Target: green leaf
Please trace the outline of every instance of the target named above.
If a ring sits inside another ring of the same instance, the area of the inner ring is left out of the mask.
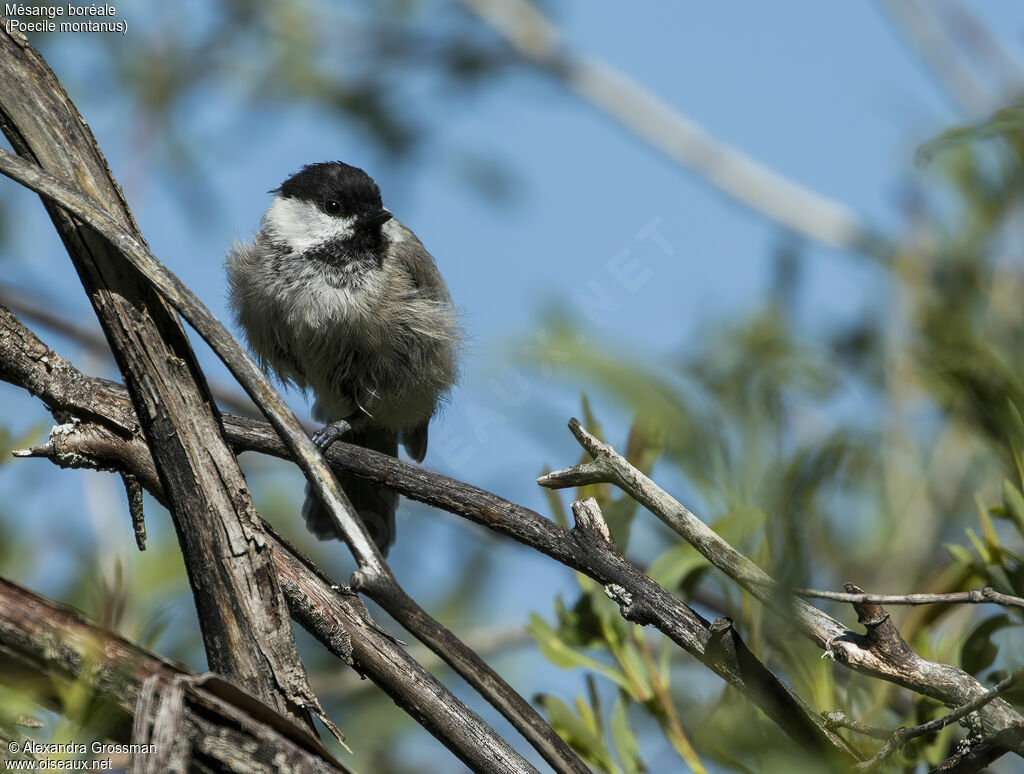
[[[961,653],[961,665],[963,669],[971,674],[976,675],[990,666],[994,661],[998,653],[998,646],[990,638],[995,632],[1017,623],[1005,614],[989,618],[981,622],[968,636],[964,642]]]
[[[1011,481],[1003,479],[1002,488],[1002,497],[1005,508],[1005,516],[1013,521],[1019,533],[1024,537],[1024,496],[1021,492]]]
[[[648,575],[662,587],[671,591],[678,589],[691,573],[709,565],[709,561],[688,543],[683,542],[676,545],[659,555],[649,567]]]
[[[968,549],[958,544],[943,544],[945,549],[956,563],[973,570],[975,566],[975,559]]]
[[[1017,471],[1023,485],[1024,483],[1024,421],[1018,408],[1012,400],[1008,400],[1008,404],[1010,423],[1009,431],[1010,439],[1010,445],[1013,458]]]
[[[620,662],[624,675],[629,678],[629,685],[628,692],[638,702],[643,703],[649,701],[654,695],[648,668],[640,654],[638,649],[632,641],[626,641],[615,655]]]
[[[639,745],[635,735],[629,724],[627,703],[620,692],[616,700],[611,721],[611,734],[617,756],[627,774],[643,774],[646,768],[639,754]]]
[[[615,763],[601,736],[596,734],[560,699],[546,694],[538,697],[548,716],[549,723],[556,732],[592,766],[610,774],[621,774],[621,770]]]
[[[591,670],[606,677],[622,687],[626,686],[626,679],[620,672],[586,655],[566,644],[548,624],[538,614],[531,614],[527,630],[537,642],[543,655],[554,664],[564,669],[583,668]]]
[[[996,112],[983,121],[954,127],[944,132],[934,139],[922,145],[917,152],[918,158],[927,161],[935,154],[962,143],[1024,133],[1024,106],[1014,106]]]

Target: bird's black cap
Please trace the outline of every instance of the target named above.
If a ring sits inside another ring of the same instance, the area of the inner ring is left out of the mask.
[[[296,198],[321,204],[328,200],[335,200],[340,203],[343,212],[353,214],[383,207],[379,188],[370,176],[361,169],[339,161],[308,164],[289,178],[278,188],[271,191],[285,198]]]

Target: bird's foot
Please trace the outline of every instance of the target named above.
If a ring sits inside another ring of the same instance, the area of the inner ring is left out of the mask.
[[[351,424],[345,420],[339,420],[328,424],[313,433],[312,439],[319,449],[322,454],[326,452],[331,445],[351,430]]]

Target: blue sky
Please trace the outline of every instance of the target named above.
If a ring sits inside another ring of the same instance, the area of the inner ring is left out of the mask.
[[[461,383],[434,429],[427,465],[540,509],[544,503],[532,482],[542,467],[574,463],[580,452],[563,426],[588,385],[524,369],[529,384],[508,381],[505,341],[536,336],[539,312],[553,304],[568,311],[594,337],[658,359],[678,354],[708,327],[757,305],[768,291],[771,248],[781,239],[778,227],[732,203],[540,74],[520,69],[466,99],[439,98],[433,108],[428,84],[419,95],[437,130],[412,166],[392,167],[357,133],[313,110],[256,114],[239,134],[232,100],[201,100],[176,118],[193,136],[210,142],[200,156],[221,208],[213,221],[193,222],[163,177],[133,168],[130,106],[89,79],[92,41],[80,34],[73,42],[51,37],[42,49],[93,128],[156,254],[227,323],[222,257],[232,239],[249,236],[270,199],[266,192],[304,163],[335,158],[362,166],[380,182],[385,201],[434,254],[461,311],[469,338]],[[572,47],[617,67],[718,137],[794,180],[847,205],[871,223],[896,228],[895,200],[918,145],[962,118],[873,3],[617,3],[600,0],[559,3],[555,15]],[[0,497],[27,504],[6,514],[37,513],[24,528],[35,535],[42,561],[20,567],[16,579],[45,591],[100,537],[82,530],[76,546],[42,545],[56,518],[83,506],[94,509],[93,530],[115,529],[126,563],[136,562],[116,479],[55,469],[36,461],[0,467]],[[6,282],[41,292],[63,311],[92,324],[91,311],[36,199],[3,186],[20,226],[0,261]],[[885,304],[882,279],[862,258],[807,244],[807,287],[797,318],[810,326],[827,326],[864,307]],[[398,574],[415,594],[443,584],[453,553],[482,535],[445,516],[406,506],[393,556]],[[494,541],[493,616],[500,621],[524,621],[530,609],[546,613],[552,589],[573,590],[571,575],[526,552]],[[451,172],[452,159],[466,147],[490,156],[509,170],[517,183],[510,203],[486,203]],[[647,280],[634,292],[615,290],[616,309],[595,326],[571,301],[592,281],[616,288],[609,262],[626,246]],[[1020,3],[994,0],[972,7],[1016,54],[1024,20]],[[0,384],[1,419],[18,432],[51,424],[38,403]],[[629,418],[597,396],[613,438],[620,441]],[[130,35],[157,35],[156,18],[134,8]],[[672,254],[636,234],[654,219]],[[491,385],[494,380],[527,396],[510,406]],[[545,670],[519,683],[527,696],[551,678]],[[200,361],[223,382],[228,377],[200,343]],[[289,481],[298,505],[301,487],[295,474],[275,473],[274,482]],[[346,576],[344,557],[331,558],[331,571]],[[291,403],[305,419],[306,402],[292,394]],[[422,540],[452,551],[422,552]],[[67,344],[60,350],[93,371]],[[44,332],[52,346],[62,339]]]

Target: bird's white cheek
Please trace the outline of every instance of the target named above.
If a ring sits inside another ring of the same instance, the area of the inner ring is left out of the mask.
[[[272,202],[263,219],[263,229],[273,241],[286,245],[294,252],[301,253],[333,240],[345,238],[353,233],[353,218],[331,216],[325,213],[312,203],[294,198],[285,198],[278,195]]]

